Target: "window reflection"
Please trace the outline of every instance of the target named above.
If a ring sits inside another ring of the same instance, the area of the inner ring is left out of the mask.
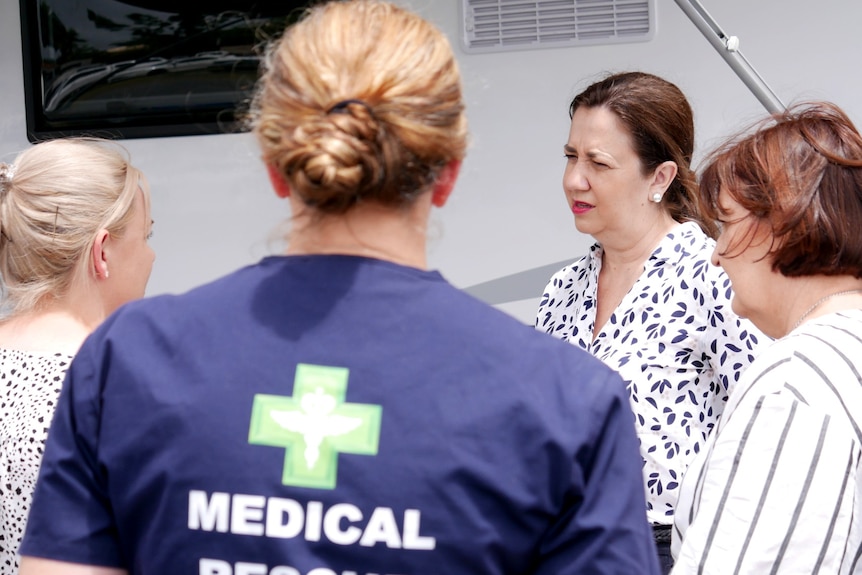
[[[174,126],[168,133],[212,133],[238,130],[236,108],[248,99],[258,76],[260,58],[268,41],[278,36],[285,27],[299,16],[307,1],[269,0],[265,2],[212,0],[204,8],[180,6],[199,3],[159,0],[39,0],[37,13],[26,19],[30,50],[38,46],[38,54],[27,54],[34,82],[27,105],[41,105],[34,115],[36,131],[118,129],[120,135],[133,138],[136,134],[121,129],[145,125],[150,129],[161,124]]]

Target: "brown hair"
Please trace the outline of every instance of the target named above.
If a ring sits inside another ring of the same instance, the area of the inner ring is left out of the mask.
[[[833,275],[851,275],[859,279],[862,275],[862,138],[850,119],[838,106],[828,102],[812,102],[799,104],[758,124],[753,132],[736,136],[712,153],[701,177],[700,194],[704,213],[717,220],[723,213],[718,200],[721,189],[751,214],[753,221],[748,236],[750,241],[759,225],[768,225],[773,238],[770,253],[773,268],[786,276]],[[744,249],[748,246],[736,245],[731,250]]]
[[[613,112],[627,129],[632,139],[634,150],[640,159],[644,175],[650,175],[664,161],[673,161],[677,166],[677,175],[662,198],[662,204],[675,221],[695,221],[709,235],[714,237],[718,230],[714,223],[701,215],[698,208],[696,178],[691,166],[694,144],[694,129],[693,112],[685,96],[677,86],[657,76],[642,72],[625,72],[610,75],[588,87],[574,98],[570,104],[569,113],[571,118],[579,107],[596,108],[603,107]]]
[[[309,10],[305,17],[286,31],[281,40],[270,48],[252,109],[252,122],[267,163],[275,167],[304,202],[323,213],[343,213],[360,200],[370,200],[394,207],[410,201],[428,188],[448,161],[463,159],[466,147],[466,122],[458,68],[446,36],[421,17],[389,3],[375,0],[353,0],[323,4]]]
[[[78,271],[86,269],[87,259],[99,230],[106,229],[113,236],[121,238],[133,215],[134,200],[139,189],[143,191],[145,209],[149,211],[149,191],[143,174],[130,164],[126,150],[113,142],[91,138],[50,140],[35,145],[20,153],[12,165],[0,164],[0,275],[3,281],[3,316],[31,311],[45,298],[62,297],[68,290]]]

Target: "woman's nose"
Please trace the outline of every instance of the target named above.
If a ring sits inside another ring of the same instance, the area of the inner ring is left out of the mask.
[[[566,189],[579,190],[584,190],[589,189],[589,182],[579,163],[570,163],[567,167],[564,176],[564,186]]]

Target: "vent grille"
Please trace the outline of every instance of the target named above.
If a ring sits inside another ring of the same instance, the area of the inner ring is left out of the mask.
[[[655,0],[461,0],[464,47],[469,52],[501,51],[545,47],[554,47],[647,41],[651,39],[655,25]]]

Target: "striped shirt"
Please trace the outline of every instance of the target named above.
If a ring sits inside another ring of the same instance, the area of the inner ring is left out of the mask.
[[[677,560],[672,574],[730,574],[806,573],[841,574],[862,573],[862,476],[859,472],[862,433],[862,309],[826,315],[810,321],[761,352],[730,395],[724,414],[705,449],[692,463],[683,480],[675,519],[672,551]]]

